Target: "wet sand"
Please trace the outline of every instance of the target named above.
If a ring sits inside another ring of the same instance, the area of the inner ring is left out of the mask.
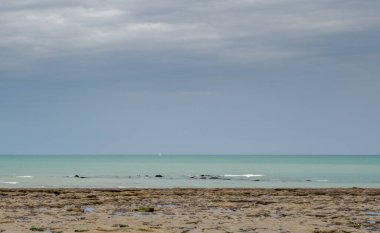
[[[175,233],[210,232],[274,232],[278,233],[293,232],[305,233],[370,232],[380,232],[380,189],[365,189],[354,188],[350,189],[124,189],[111,190],[107,189],[0,189],[0,232],[16,233],[21,232],[49,232],[53,233],[64,232],[151,232]]]

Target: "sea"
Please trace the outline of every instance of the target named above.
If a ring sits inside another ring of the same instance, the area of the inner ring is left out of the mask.
[[[259,155],[172,155],[158,154],[156,155],[0,155],[0,188],[349,188],[353,187],[368,188],[380,188],[380,156],[372,155]]]

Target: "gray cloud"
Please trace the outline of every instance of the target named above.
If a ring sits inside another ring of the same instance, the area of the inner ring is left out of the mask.
[[[302,56],[311,52],[309,46],[296,46],[297,42],[303,45],[305,41],[318,40],[341,33],[368,31],[378,27],[380,19],[378,12],[380,2],[376,1],[330,0],[311,1],[289,0],[250,0],[234,1],[230,0],[216,1],[191,1],[185,0],[171,1],[167,0],[155,1],[141,0],[119,1],[115,0],[101,1],[82,0],[78,1],[67,1],[22,0],[3,2],[0,8],[0,46],[7,49],[7,57],[18,56],[29,57],[49,57],[63,55],[90,53],[102,53],[114,50],[134,50],[147,51],[167,49],[173,49],[183,53],[208,54],[219,58],[240,62]]]

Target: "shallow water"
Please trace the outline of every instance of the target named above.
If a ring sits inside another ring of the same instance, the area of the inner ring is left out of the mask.
[[[30,187],[44,187],[48,188],[57,187],[92,187],[115,188],[159,188],[182,187],[244,187],[248,188],[263,187],[363,187],[380,188],[380,156],[366,156],[362,155],[352,156],[261,156],[235,155],[97,155],[0,155],[0,188]],[[154,177],[160,174],[164,177]]]

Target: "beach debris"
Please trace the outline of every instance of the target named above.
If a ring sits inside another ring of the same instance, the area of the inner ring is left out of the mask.
[[[67,208],[66,211],[71,212],[83,212],[83,209],[79,207],[69,207],[71,208]]]
[[[0,224],[6,224],[12,223],[16,222],[13,220],[3,220],[5,221],[0,221]]]
[[[369,211],[365,213],[368,214],[366,215],[373,217],[380,216],[380,212],[373,211]]]
[[[128,227],[128,225],[126,224],[114,224],[113,227],[117,227],[122,228]]]
[[[135,211],[140,212],[153,212],[156,210],[152,207],[140,207],[137,209],[135,209]]]
[[[119,209],[115,209],[111,214],[111,215],[122,216],[123,216],[130,212],[130,210],[126,208],[121,208]]]
[[[95,212],[95,208],[91,207],[85,207],[84,209],[83,207],[83,212],[86,213],[91,213]]]
[[[33,226],[29,229],[32,231],[42,232],[47,230],[47,228],[43,227],[37,227]]]
[[[77,229],[73,232],[87,232],[90,230],[86,229]]]
[[[118,229],[117,229],[109,227],[99,227],[95,230],[105,232],[114,232],[120,230]]]
[[[181,231],[182,229],[181,233],[187,233],[195,229],[197,227],[195,226],[183,226],[185,227],[180,227]]]
[[[312,232],[315,233],[352,233],[349,231],[347,231],[339,229],[325,230],[316,229]]]
[[[59,191],[53,191],[53,194],[57,195],[57,196],[61,194],[61,192]]]
[[[267,205],[272,204],[277,202],[271,201],[258,200],[257,202],[256,200],[256,204],[261,205]]]
[[[59,232],[53,231],[52,231],[49,229],[46,230],[42,232],[45,233],[62,233],[62,231],[57,231]]]
[[[358,222],[353,221],[349,221],[348,226],[359,229],[360,228],[362,224]]]

